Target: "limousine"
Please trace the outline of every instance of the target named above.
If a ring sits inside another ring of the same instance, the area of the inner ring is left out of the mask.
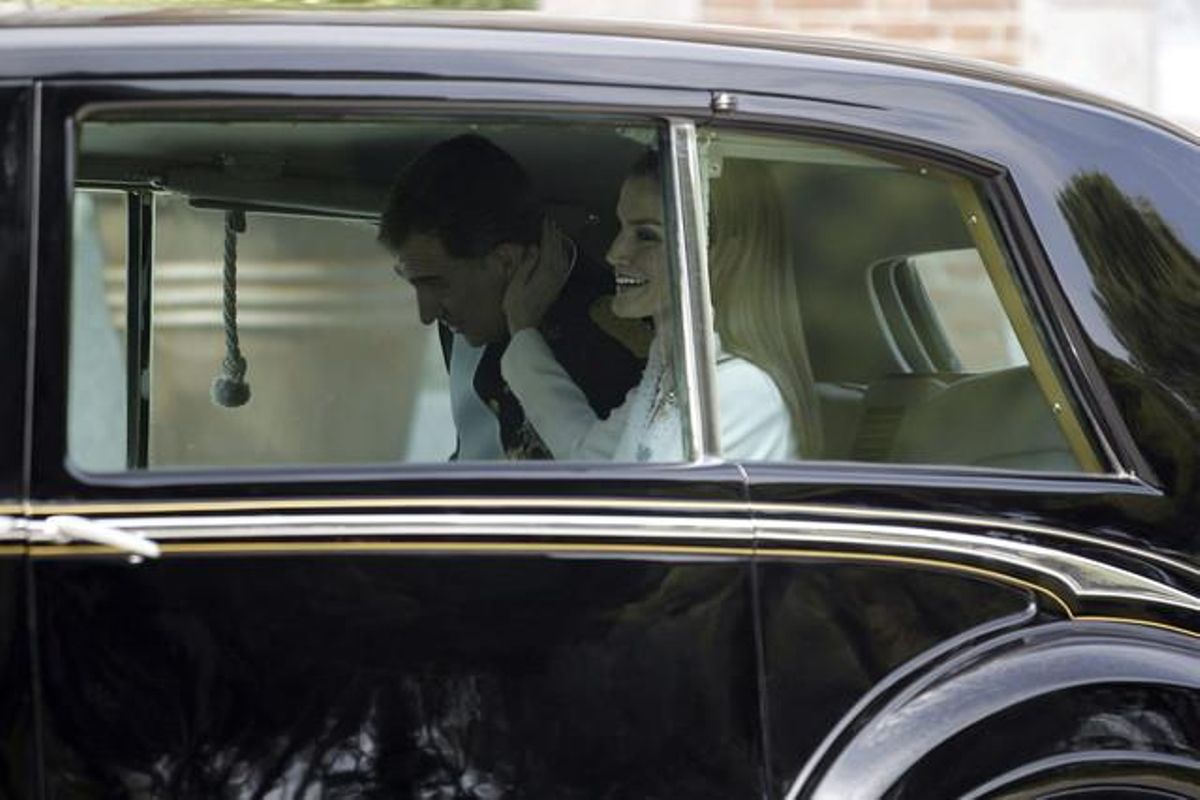
[[[1010,70],[876,46],[734,30],[557,22],[535,16],[279,14],[100,17],[73,14],[0,23],[0,676],[0,796],[15,798],[1031,798],[1197,797],[1200,774],[1200,141],[1156,117]],[[509,341],[468,342],[379,239],[380,217],[410,186],[399,179],[433,147],[467,136],[507,154],[575,255],[572,276],[597,288],[575,321],[603,334],[610,349],[582,352],[582,370],[607,370],[610,350],[634,365],[616,400],[653,369],[673,388],[655,401],[678,419],[678,448],[656,458],[581,458],[510,449],[488,459],[462,449],[470,422],[529,424],[501,377],[490,405],[476,390]],[[753,377],[800,412],[764,434],[799,446],[749,456],[732,446],[734,373]],[[741,207],[721,199],[732,174],[765,175],[750,198],[781,219],[735,282],[717,245]],[[617,241],[631,232],[665,264],[668,288],[653,326],[608,297],[640,288],[644,277],[613,278]],[[650,153],[657,162],[648,221],[629,216],[627,176]]]

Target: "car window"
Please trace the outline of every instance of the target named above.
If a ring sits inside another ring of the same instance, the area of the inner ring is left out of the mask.
[[[718,349],[716,370],[723,453],[730,458],[776,461],[818,459],[959,465],[1022,470],[1096,471],[1100,464],[1029,307],[984,201],[984,186],[977,180],[908,157],[781,136],[716,130],[704,146],[709,228],[708,265]]]
[[[673,317],[674,279],[659,178],[645,178],[636,193],[622,191],[636,164],[654,160],[660,134],[652,123],[576,120],[263,117],[221,111],[124,111],[79,123],[74,208],[68,457],[79,468],[96,472],[263,465],[330,465],[538,459],[683,461],[687,395],[680,389],[674,345],[656,333]]]

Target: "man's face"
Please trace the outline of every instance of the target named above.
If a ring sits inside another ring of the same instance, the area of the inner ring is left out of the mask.
[[[457,258],[447,253],[439,238],[433,234],[413,233],[397,251],[396,273],[407,280],[416,290],[420,319],[424,325],[441,321],[476,347],[502,340],[508,336],[507,324],[502,305],[508,275],[500,245],[486,256],[473,258]]]

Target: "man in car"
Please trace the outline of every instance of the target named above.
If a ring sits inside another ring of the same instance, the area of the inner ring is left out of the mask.
[[[594,319],[612,318],[607,304],[614,288],[611,272],[583,257],[549,224],[526,171],[508,153],[484,137],[468,134],[445,140],[422,153],[400,172],[381,215],[379,241],[397,257],[396,272],[415,287],[421,322],[437,323],[450,379],[450,394],[458,444],[454,459],[551,458],[500,374],[500,358],[510,338],[503,302],[511,277],[530,261],[544,258],[551,248],[569,248],[574,263],[559,294],[538,329],[597,414],[607,416],[638,380],[643,363],[631,350],[597,325]]]

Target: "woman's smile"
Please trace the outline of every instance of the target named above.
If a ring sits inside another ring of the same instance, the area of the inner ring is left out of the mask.
[[[644,276],[619,272],[615,274],[615,282],[618,291],[631,289],[643,286],[649,283],[649,279]]]

